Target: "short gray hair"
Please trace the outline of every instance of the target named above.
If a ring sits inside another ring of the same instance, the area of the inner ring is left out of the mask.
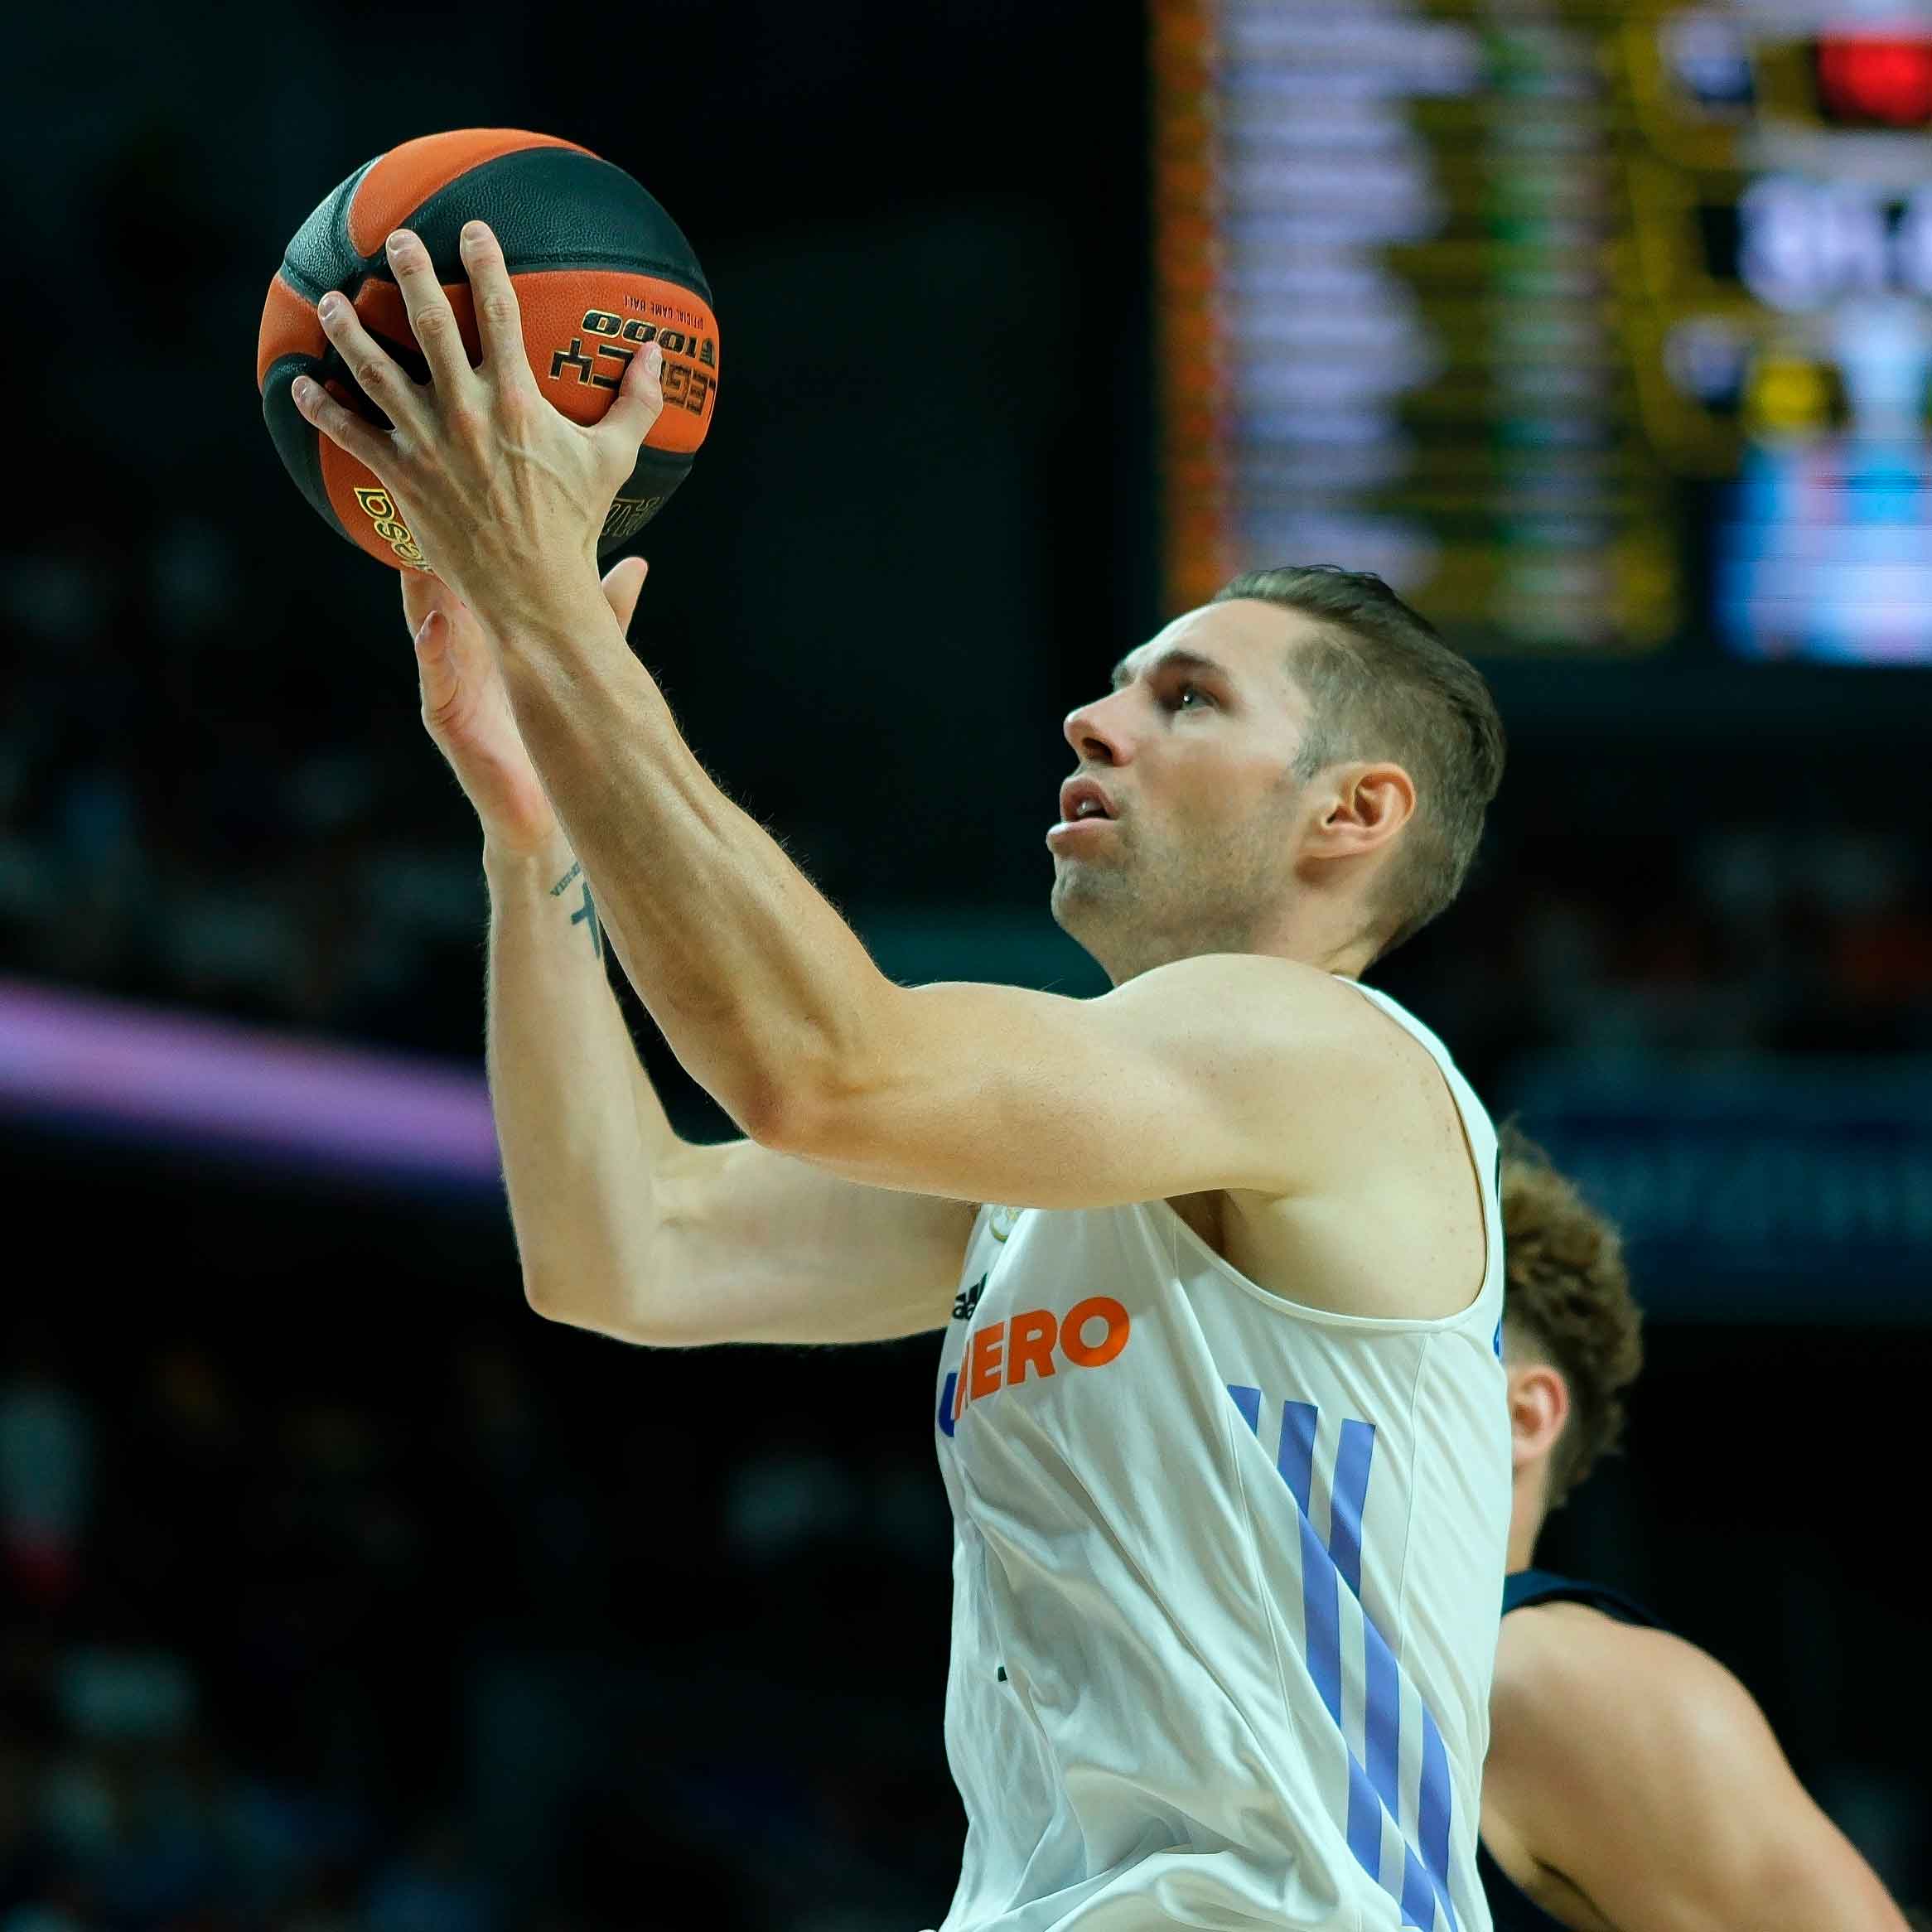
[[[1505,733],[1493,698],[1480,673],[1378,576],[1329,565],[1303,565],[1244,572],[1216,592],[1212,602],[1253,599],[1302,613],[1320,624],[1317,636],[1297,646],[1289,668],[1312,703],[1311,723],[1295,768],[1304,782],[1326,765],[1348,758],[1392,758],[1409,773],[1417,787],[1418,809],[1384,884],[1381,910],[1389,930],[1379,950],[1398,946],[1447,908],[1459,893],[1480,843],[1486,807],[1498,790],[1505,760]]]

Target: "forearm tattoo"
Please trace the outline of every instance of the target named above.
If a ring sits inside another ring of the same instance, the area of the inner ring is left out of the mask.
[[[583,880],[582,888],[582,904],[569,916],[573,925],[582,923],[586,926],[595,957],[601,961],[602,954],[601,935],[588,881]],[[573,862],[568,871],[549,890],[550,896],[558,896],[582,876],[581,862]]]

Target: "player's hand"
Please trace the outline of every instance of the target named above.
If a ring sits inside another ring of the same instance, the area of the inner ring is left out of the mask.
[[[403,607],[414,642],[424,727],[449,764],[481,822],[487,846],[508,857],[536,857],[560,837],[557,819],[521,737],[499,667],[476,618],[461,598],[437,578],[418,571],[405,571],[402,577]],[[648,568],[640,558],[616,563],[602,581],[603,594],[621,627],[628,628]]]
[[[311,378],[297,381],[292,398],[307,421],[373,471],[397,501],[436,574],[467,604],[487,633],[570,625],[594,606],[597,543],[616,490],[634,471],[638,449],[662,410],[661,352],[654,342],[633,357],[605,417],[588,428],[571,422],[539,394],[523,340],[518,299],[497,240],[481,221],[464,228],[461,249],[472,290],[481,361],[471,368],[454,312],[419,238],[405,229],[389,235],[386,251],[431,379],[416,384],[366,331],[345,297],[331,293],[320,305],[323,329],[364,391],[394,426],[387,432],[345,408]]]

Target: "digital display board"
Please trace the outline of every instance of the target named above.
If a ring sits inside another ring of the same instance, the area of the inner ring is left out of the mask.
[[[1746,0],[1724,6],[1479,0],[1153,0],[1157,277],[1171,596],[1195,602],[1239,568],[1324,560],[1379,570],[1468,649],[1628,654],[1703,638],[1741,657],[1932,663],[1932,13],[1926,7]]]

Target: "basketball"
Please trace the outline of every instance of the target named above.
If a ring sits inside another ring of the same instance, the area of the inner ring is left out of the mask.
[[[519,299],[525,347],[541,393],[571,420],[588,426],[604,415],[632,356],[653,341],[662,349],[664,407],[611,507],[598,541],[600,556],[619,548],[650,521],[686,476],[710,426],[719,374],[718,334],[709,287],[688,240],[658,202],[626,172],[573,142],[516,130],[466,129],[404,142],[355,171],[326,198],[297,231],[268,290],[258,344],[257,379],[268,429],[285,466],[313,508],[334,529],[376,560],[397,569],[424,568],[424,553],[379,480],[302,419],[290,390],[304,374],[373,423],[389,427],[325,336],[316,305],[331,290],[350,300],[365,327],[416,380],[427,376],[384,249],[389,233],[405,225],[420,237],[455,312],[472,363],[480,358],[471,291],[457,247],[463,224],[480,218],[495,232]]]

